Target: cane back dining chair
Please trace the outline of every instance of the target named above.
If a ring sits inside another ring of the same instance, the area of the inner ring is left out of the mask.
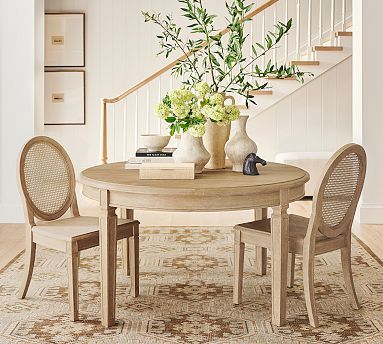
[[[303,255],[303,275],[304,293],[310,324],[314,327],[319,326],[314,293],[314,256],[341,249],[341,259],[346,291],[350,298],[354,309],[360,308],[354,286],[351,268],[351,227],[364,182],[366,170],[366,155],[364,149],[356,144],[348,144],[339,149],[329,160],[322,174],[321,182],[317,187],[313,199],[311,218],[294,215],[289,215],[289,247],[288,278],[287,284],[290,288],[293,284],[294,272],[295,254]],[[242,302],[242,287],[245,244],[251,244],[272,250],[271,233],[271,218],[247,223],[240,224],[235,226],[235,238],[234,249],[235,253],[234,272],[234,288],[233,301],[236,305]]]
[[[79,315],[78,272],[80,261],[80,251],[99,246],[99,219],[95,217],[80,216],[75,191],[75,176],[73,166],[68,155],[62,146],[53,139],[43,136],[38,136],[28,141],[23,148],[20,156],[18,173],[20,192],[23,198],[26,218],[26,240],[24,277],[18,297],[25,299],[32,277],[36,250],[36,244],[63,252],[67,255],[68,287],[71,320],[76,321]],[[138,269],[139,241],[139,222],[132,219],[117,219],[117,240],[123,240],[123,246],[125,250],[123,254],[124,273],[131,275],[131,293],[134,297],[138,296],[139,290]],[[70,213],[70,217],[64,216]]]

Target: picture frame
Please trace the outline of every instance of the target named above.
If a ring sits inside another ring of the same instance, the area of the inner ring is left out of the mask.
[[[85,13],[45,13],[45,67],[85,67]]]
[[[53,70],[44,72],[45,91],[44,100],[44,125],[86,125],[85,87],[85,71],[81,70]]]

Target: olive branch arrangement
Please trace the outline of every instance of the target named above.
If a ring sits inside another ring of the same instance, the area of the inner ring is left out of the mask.
[[[265,67],[258,64],[260,58],[265,57],[268,52],[278,47],[278,43],[288,34],[292,26],[292,18],[285,23],[278,22],[272,31],[267,32],[262,42],[256,42],[251,45],[252,55],[247,57],[244,53],[244,46],[249,37],[245,32],[245,23],[252,19],[246,19],[246,15],[251,11],[253,4],[246,4],[248,0],[232,0],[230,4],[226,1],[228,37],[224,37],[223,33],[215,28],[214,22],[217,15],[209,14],[204,6],[202,0],[176,0],[182,5],[181,10],[190,23],[187,27],[189,36],[185,39],[183,33],[184,28],[177,25],[171,16],[157,13],[142,12],[145,22],[152,22],[160,27],[162,32],[158,36],[160,47],[159,55],[163,55],[167,58],[174,52],[180,52],[184,54],[184,58],[178,60],[172,70],[172,74],[178,77],[183,77],[183,83],[187,89],[192,89],[198,83],[206,79],[213,93],[234,93],[244,97],[247,107],[250,102],[256,104],[250,91],[268,88],[268,77],[281,79],[294,77],[297,81],[304,82],[304,72],[299,71],[298,67],[294,65],[288,66],[284,64],[277,66],[270,58]]]

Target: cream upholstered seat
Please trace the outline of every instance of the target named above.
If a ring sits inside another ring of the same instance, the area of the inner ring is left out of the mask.
[[[360,145],[350,144],[339,149],[329,160],[321,177],[321,181],[314,194],[311,219],[295,215],[289,215],[289,269],[287,285],[291,287],[293,283],[294,275],[295,253],[303,255],[303,278],[306,304],[309,316],[310,324],[314,327],[318,326],[318,320],[314,295],[314,256],[336,250],[341,250],[342,267],[345,280],[346,291],[351,299],[353,308],[359,309],[359,305],[354,287],[351,269],[351,227],[364,182],[366,170],[366,155],[364,150]],[[266,219],[235,225],[235,238],[234,291],[233,300],[236,305],[242,302],[243,262],[245,244],[253,244],[259,247],[272,249],[271,224],[272,219]]]
[[[25,298],[32,278],[36,249],[36,244],[66,253],[67,257],[68,279],[68,291],[70,302],[70,314],[73,321],[78,320],[78,269],[80,261],[80,251],[99,245],[99,218],[80,216],[75,193],[75,177],[73,167],[69,157],[61,145],[48,137],[40,136],[32,139],[26,143],[21,153],[19,161],[19,174],[20,190],[24,200],[26,220],[25,276],[20,291],[20,298]],[[139,222],[132,219],[117,219],[117,240],[123,239],[123,258],[124,272],[131,275],[131,288],[133,296],[138,296],[138,246]],[[71,212],[72,217],[63,217],[67,212]]]
[[[77,217],[73,217],[55,220],[53,221],[37,221],[36,226],[32,227],[32,232],[38,234],[55,239],[66,241],[76,240],[76,238],[80,237],[85,234],[95,233],[95,235],[98,235],[99,229],[99,220],[97,217],[79,216]],[[133,221],[124,219],[118,219],[118,230],[119,232],[124,225],[128,225]]]

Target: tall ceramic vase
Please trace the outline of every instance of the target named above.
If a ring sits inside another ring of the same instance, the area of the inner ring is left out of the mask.
[[[187,132],[182,134],[180,142],[178,147],[173,154],[173,158],[175,162],[184,163],[195,163],[195,173],[201,173],[206,164],[210,160],[210,155],[204,146],[201,137],[194,137]]]
[[[207,121],[205,125],[206,131],[203,137],[203,141],[204,145],[210,154],[211,156],[209,161],[205,167],[208,169],[225,169],[225,160],[226,156],[225,149],[225,145],[228,140],[230,135],[231,126],[230,122],[227,126],[220,126],[213,122]],[[235,105],[235,100],[233,96],[229,96],[224,93],[220,93],[224,96],[224,101],[229,100]]]
[[[225,147],[225,151],[229,159],[233,165],[232,172],[243,172],[243,164],[245,159],[248,154],[253,153],[257,153],[257,146],[255,142],[250,139],[246,131],[246,126],[249,116],[241,116],[232,124],[234,125],[235,133],[233,137],[228,141]]]
[[[227,141],[228,141],[230,134],[231,125],[221,126],[211,121],[207,121],[205,125],[206,131],[203,137],[203,143],[207,150],[210,154],[210,159],[205,167],[208,169],[225,169],[225,160],[226,156],[224,148]]]

